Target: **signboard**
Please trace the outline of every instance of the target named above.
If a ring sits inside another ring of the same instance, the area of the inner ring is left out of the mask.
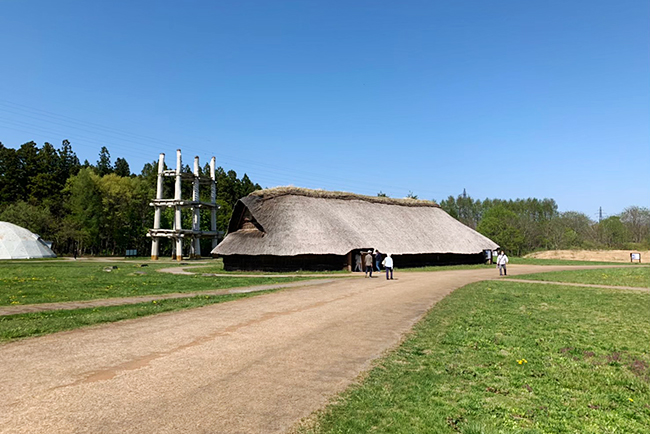
[[[631,262],[632,262],[636,260],[639,262],[641,262],[641,254],[639,253],[632,253],[630,254]]]

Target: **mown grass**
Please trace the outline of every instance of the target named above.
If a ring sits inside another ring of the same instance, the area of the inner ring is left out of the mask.
[[[636,266],[639,264],[637,263],[613,262],[597,261],[565,260],[567,259],[542,259],[536,258],[514,257],[509,257],[510,264],[535,265],[599,265]]]
[[[306,433],[528,433],[647,433],[650,426],[650,314],[650,294],[635,291],[582,288],[501,281],[475,283],[457,290],[435,306],[400,347],[380,360],[359,386],[352,387],[310,422],[297,430]]]
[[[69,310],[60,310],[16,315],[0,316],[0,342],[6,342],[22,338],[38,336],[98,324],[142,317],[167,312],[204,306],[211,304],[220,303],[276,291],[278,290],[271,290],[255,293],[216,295],[204,295],[186,298],[158,300],[152,302],[118,306],[103,307]]]
[[[615,268],[586,270],[564,271],[523,275],[516,276],[517,279],[524,279],[546,281],[578,283],[638,287],[650,288],[650,267],[626,267],[624,268]]]
[[[140,267],[145,263],[97,262],[47,261],[49,262],[16,263],[0,262],[0,305],[28,304],[96,299],[172,293],[179,293],[288,282],[305,280],[297,277],[204,277],[199,274],[190,276],[156,272],[156,270],[165,267],[170,267],[170,263],[147,263],[147,267]],[[103,270],[113,266],[118,267],[108,272]]]
[[[402,268],[396,267],[394,271],[405,272],[433,272],[438,271],[459,270],[482,269],[490,269],[495,267],[495,265],[483,264],[462,264],[458,265],[448,265],[432,266],[420,267]]]

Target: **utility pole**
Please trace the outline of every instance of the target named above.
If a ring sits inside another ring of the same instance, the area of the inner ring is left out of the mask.
[[[602,207],[603,206],[599,207],[599,224],[602,220]]]

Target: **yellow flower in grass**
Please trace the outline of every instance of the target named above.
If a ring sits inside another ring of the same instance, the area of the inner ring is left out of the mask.
[[[521,365],[528,362],[527,361],[526,359],[520,359],[522,360],[517,360],[518,364]]]
[[[631,398],[629,398],[627,399],[631,402],[633,402],[635,401]]]

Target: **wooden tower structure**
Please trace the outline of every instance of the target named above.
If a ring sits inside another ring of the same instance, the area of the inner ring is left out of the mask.
[[[165,170],[165,153],[159,154],[156,197],[150,204],[154,209],[154,227],[148,231],[148,235],[152,240],[151,260],[158,260],[159,254],[160,238],[172,239],[172,258],[181,261],[183,257],[183,245],[185,239],[189,239],[189,258],[201,258],[200,238],[212,238],[212,250],[217,244],[216,212],[218,208],[216,200],[215,156],[211,158],[209,176],[201,176],[199,166],[199,156],[194,157],[194,165],[192,173],[183,172],[181,150],[177,149],[176,169]],[[163,177],[175,177],[174,199],[163,199]],[[161,216],[163,208],[174,208],[174,216],[172,229],[161,228]],[[211,226],[211,231],[201,231],[201,213],[203,209],[210,210]],[[192,215],[192,228],[182,228],[182,209],[191,209]],[[200,184],[210,184],[210,202],[201,202],[199,192]],[[192,182],[192,199],[182,199],[182,181]]]

